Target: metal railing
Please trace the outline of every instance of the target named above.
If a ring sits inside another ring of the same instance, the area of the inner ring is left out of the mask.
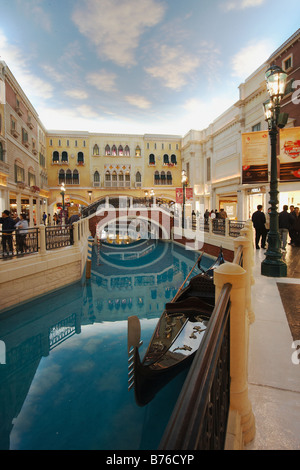
[[[224,284],[216,301],[215,307],[202,342],[195,356],[172,414],[159,446],[159,450],[224,450],[225,444],[230,402],[230,302],[231,284]],[[243,249],[240,245],[236,251],[233,263],[243,266]]]
[[[46,250],[50,250],[59,248],[67,246],[73,244],[73,227],[66,225],[57,225],[55,226],[46,226],[45,230],[46,246]]]
[[[10,234],[6,234],[6,232],[0,231],[0,259],[10,259],[14,257],[20,257],[26,255],[32,254],[38,252],[39,240],[39,228],[28,228],[26,233],[20,229],[20,231],[16,230]]]

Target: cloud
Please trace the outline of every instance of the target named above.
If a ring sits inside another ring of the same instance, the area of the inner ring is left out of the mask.
[[[16,46],[8,43],[8,40],[0,29],[0,43],[1,59],[4,60],[30,100],[34,101],[35,99],[44,100],[53,97],[53,86],[37,76],[30,71],[31,65],[29,64],[30,56],[24,55],[23,51]]]
[[[129,96],[125,96],[125,100],[130,104],[141,109],[147,109],[151,107],[151,102],[149,101],[145,98],[141,96],[135,95],[127,95]]]
[[[128,0],[124,1],[116,0],[84,0],[75,9],[71,18],[81,33],[85,36],[96,46],[98,54],[101,58],[107,59],[121,66],[129,66],[136,63],[135,52],[139,44],[140,38],[147,29],[156,25],[162,20],[165,10],[164,5],[154,0]]]
[[[48,13],[44,10],[42,6],[43,0],[18,0],[18,8],[22,8],[26,15],[31,17],[41,27],[45,30],[49,32],[52,30],[52,24],[51,19]]]
[[[83,90],[79,89],[69,89],[64,92],[65,94],[66,95],[72,98],[80,100],[83,100],[88,98],[88,93]]]
[[[115,82],[117,77],[114,73],[106,71],[105,69],[102,69],[97,72],[94,72],[87,74],[86,78],[88,83],[96,88],[100,91],[108,92],[112,92],[116,91],[116,89]]]
[[[226,2],[223,6],[223,7],[226,11],[237,10],[243,10],[250,7],[256,7],[260,6],[264,4],[266,0],[233,0]]]
[[[145,68],[146,72],[149,73],[152,77],[160,79],[166,87],[175,90],[180,90],[189,80],[191,76],[196,70],[200,64],[200,60],[197,56],[187,53],[182,46],[176,47],[165,45],[160,45],[159,57],[156,57],[155,65]]]
[[[233,57],[231,61],[232,65],[232,75],[245,79],[250,75],[259,67],[265,62],[274,49],[274,47],[269,40],[260,40],[249,44],[243,48]]]

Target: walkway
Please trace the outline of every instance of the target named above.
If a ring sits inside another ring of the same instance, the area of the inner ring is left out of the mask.
[[[264,254],[265,250],[254,250],[255,264],[253,272],[255,283],[252,290],[252,304],[255,315],[255,321],[250,327],[249,354],[249,396],[256,422],[256,436],[253,442],[246,446],[246,450],[300,450],[300,364],[294,364],[296,348],[292,347],[293,341],[298,341],[300,348],[300,248],[288,246],[285,257],[288,267],[288,278],[268,278],[260,274],[261,261],[265,258]]]

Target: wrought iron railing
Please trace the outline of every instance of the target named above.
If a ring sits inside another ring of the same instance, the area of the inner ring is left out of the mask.
[[[59,248],[71,245],[73,242],[73,227],[66,225],[59,225],[57,226],[48,226],[45,228],[46,240],[46,250],[50,250]]]
[[[38,252],[38,228],[28,228],[26,231],[22,230],[16,230],[10,234],[5,233],[7,232],[0,231],[0,259],[9,259],[15,257],[19,257],[27,255]]]

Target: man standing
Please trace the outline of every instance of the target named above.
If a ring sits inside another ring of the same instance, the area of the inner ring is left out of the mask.
[[[2,239],[3,253],[3,257],[6,253],[8,255],[12,255],[13,253],[13,248],[12,233],[15,229],[15,221],[11,218],[10,213],[8,210],[4,210],[0,219],[0,224],[2,224]],[[8,246],[8,251],[7,249]]]
[[[265,248],[266,234],[267,234],[265,226],[266,220],[265,214],[262,211],[262,205],[258,205],[257,207],[257,211],[254,212],[252,216],[252,220],[255,230],[256,235],[255,237],[256,249],[260,249],[259,243],[261,238],[261,248]]]
[[[286,251],[287,238],[291,224],[291,217],[294,217],[289,213],[288,212],[288,205],[284,205],[283,207],[283,211],[279,213],[279,230],[281,241],[281,247],[283,251]]]

